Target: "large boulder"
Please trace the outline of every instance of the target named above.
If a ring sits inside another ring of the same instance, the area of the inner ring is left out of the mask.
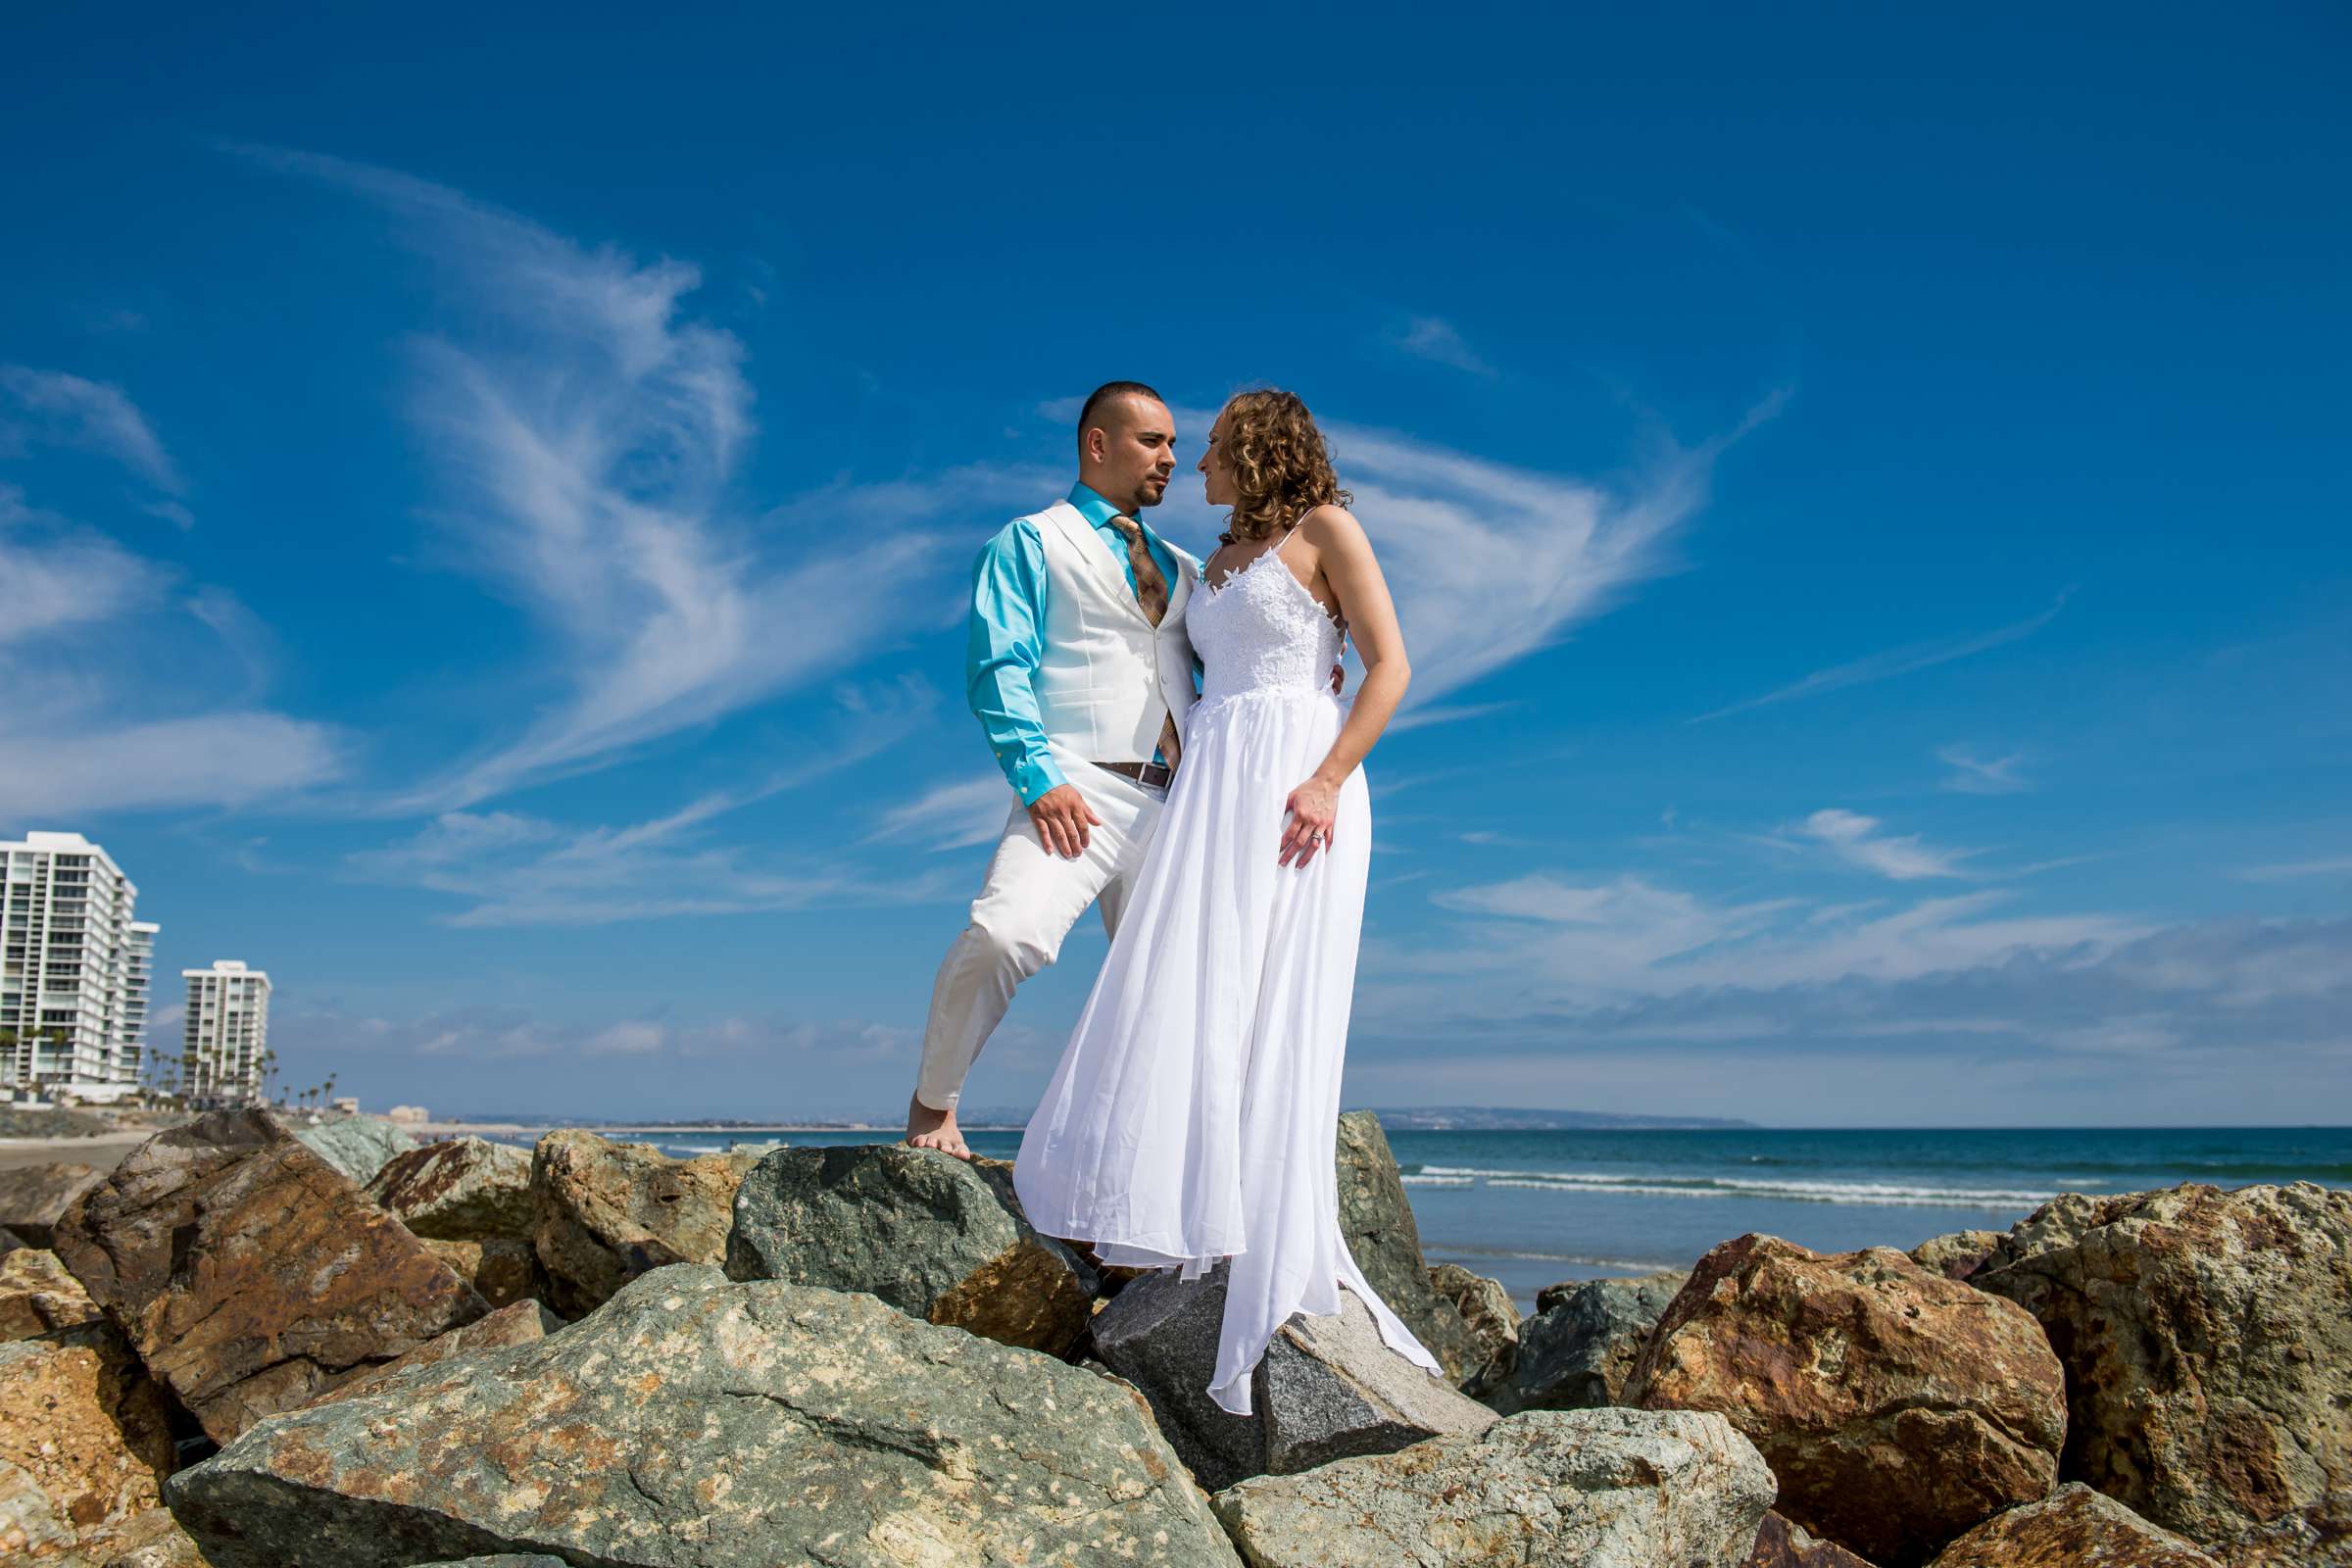
[[[2144,1520],[2124,1505],[2079,1484],[2066,1484],[2047,1498],[1999,1513],[1957,1539],[1935,1559],[1933,1568],[2218,1568],[2215,1558],[2190,1542]]]
[[[1593,1408],[1626,1403],[1626,1389],[1647,1338],[1688,1276],[1664,1275],[1583,1282],[1521,1326],[1512,1377],[1488,1399],[1498,1410]]]
[[[82,1534],[77,1546],[82,1560],[99,1568],[210,1568],[193,1540],[182,1529],[167,1507],[158,1504],[117,1523]]]
[[[547,1294],[548,1284],[534,1246],[529,1240],[494,1239],[483,1241],[446,1241],[425,1239],[424,1246],[461,1278],[470,1283],[491,1308],[504,1307],[524,1299],[539,1299]]]
[[[159,1481],[173,1461],[167,1401],[118,1332],[103,1323],[0,1345],[0,1463],[23,1477],[45,1500],[47,1514],[76,1539],[97,1535],[159,1503]],[[29,1544],[20,1549],[29,1562],[65,1555],[62,1543],[45,1547]]]
[[[1464,1393],[1482,1398],[1508,1382],[1515,1367],[1521,1319],[1505,1286],[1454,1263],[1433,1265],[1428,1270],[1431,1286],[1438,1296],[1456,1309],[1468,1337],[1470,1370],[1459,1385]]]
[[[365,1186],[368,1196],[421,1238],[450,1241],[528,1240],[533,1234],[534,1213],[530,1184],[531,1156],[528,1152],[474,1136],[415,1148],[392,1155]]]
[[[1777,1238],[1749,1234],[1710,1250],[1664,1313],[1637,1364],[1626,1397],[1645,1407],[1718,1410],[1754,1442],[1780,1482],[1779,1510],[1799,1525],[1888,1568],[1909,1568],[1996,1511],[2049,1494],[2065,1433],[2064,1374],[2036,1323],[2010,1302],[1928,1271],[1891,1248],[1823,1255]]]
[[[1612,1410],[1527,1413],[1498,1422],[1480,1434],[1435,1438],[1388,1454],[1343,1459],[1304,1474],[1249,1480],[1217,1494],[1211,1503],[1253,1568],[1404,1564],[1425,1568],[1511,1568],[1533,1564],[1625,1565],[1629,1568],[1737,1568],[1774,1496],[1773,1477],[1752,1446],[1717,1415]]]
[[[872,1294],[895,1307],[936,1324],[958,1327],[1005,1344],[1062,1355],[1086,1330],[1100,1283],[1095,1270],[1066,1245],[1030,1227],[1012,1190],[1010,1161],[975,1158],[970,1161],[902,1144],[781,1149],[763,1156],[738,1188],[725,1256],[726,1273],[736,1280],[765,1279]]]
[[[2221,1541],[2352,1488],[2352,1193],[2300,1183],[2227,1191],[2201,1184],[2115,1197],[2062,1196],[2018,1224],[1969,1284],[2019,1303],[2039,1319],[2066,1369],[2071,1422],[2063,1473],[2130,1506],[2149,1520],[2203,1544]]]
[[[101,1312],[82,1286],[69,1273],[54,1253],[36,1249],[25,1249],[0,1256],[0,1343],[21,1340],[103,1320]]]
[[[1819,1540],[1776,1511],[1767,1513],[1754,1542],[1740,1568],[1875,1568],[1869,1562],[1833,1543]]]
[[[105,1179],[106,1173],[93,1165],[68,1162],[48,1162],[0,1171],[0,1224],[25,1245],[38,1248],[53,1247],[55,1223],[79,1197]]]
[[[1476,1374],[1482,1361],[1472,1335],[1455,1306],[1433,1288],[1400,1173],[1375,1112],[1360,1110],[1342,1113],[1337,1122],[1335,1160],[1342,1239],[1369,1285],[1444,1367],[1457,1386]]]
[[[565,1318],[576,1318],[598,1307],[631,1278],[676,1262],[720,1263],[725,1255],[735,1192],[760,1155],[748,1149],[683,1160],[670,1158],[650,1143],[614,1143],[580,1129],[550,1132],[534,1148],[531,1171],[535,1248],[547,1280],[548,1303]]]
[[[2005,1238],[2005,1232],[1970,1230],[1935,1237],[1910,1250],[1908,1255],[1923,1267],[1951,1279],[1966,1280],[1981,1267]]]
[[[274,1568],[297,1560],[381,1568],[502,1552],[535,1552],[606,1568],[764,1568],[781,1562],[878,1565],[1104,1561],[1233,1565],[1238,1560],[1197,1490],[1130,1390],[1051,1357],[923,1323],[866,1295],[727,1279],[717,1267],[683,1264],[635,1279],[591,1317],[544,1340],[407,1373],[369,1396],[281,1415],[167,1482],[166,1496],[217,1568]]]
[[[2228,1568],[2352,1568],[2352,1492],[2339,1492],[2275,1520],[2248,1528],[2235,1537],[2213,1547],[2213,1554]]]
[[[1581,1278],[1554,1283],[1539,1290],[1536,1299],[1536,1310],[1539,1315],[1545,1312],[1594,1282],[1592,1278]],[[1669,1298],[1689,1280],[1689,1270],[1662,1269],[1639,1275],[1618,1277],[1616,1283],[1632,1286],[1664,1285]]]
[[[215,1441],[225,1443],[261,1417],[299,1406],[338,1384],[485,1312],[483,1300],[403,1227],[263,1110],[216,1112],[148,1139],[59,1223],[57,1250],[67,1266]]]
[[[353,1114],[334,1117],[293,1132],[296,1138],[355,1184],[364,1186],[373,1179],[389,1159],[419,1147],[416,1139],[398,1125],[380,1117]]]
[[[1195,1475],[1212,1491],[1254,1475],[1295,1473],[1345,1456],[1391,1451],[1433,1436],[1484,1431],[1495,1414],[1387,1347],[1367,1307],[1343,1288],[1341,1313],[1329,1316],[1296,1315],[1276,1333],[1251,1379],[1252,1416],[1228,1413],[1207,1396],[1215,1370],[1230,1266],[1221,1262],[1194,1282],[1160,1271],[1131,1284],[1095,1315],[1091,1340],[1097,1356],[1147,1397],[1164,1432]]]

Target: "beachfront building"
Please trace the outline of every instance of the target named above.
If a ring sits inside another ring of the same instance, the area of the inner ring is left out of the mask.
[[[265,1099],[264,1069],[270,983],[268,974],[239,960],[221,959],[207,968],[181,971],[187,987],[180,1093],[194,1106],[260,1104]]]
[[[0,841],[0,1096],[13,1100],[69,1097],[86,1102],[111,1102],[138,1093],[144,1051],[145,981],[158,926],[132,919],[137,890],[103,848],[74,832],[30,832],[22,840]]]

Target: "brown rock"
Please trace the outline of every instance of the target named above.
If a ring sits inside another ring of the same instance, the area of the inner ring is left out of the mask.
[[[2017,1226],[1970,1285],[2021,1303],[2040,1320],[2066,1370],[2071,1424],[2062,1472],[2200,1544],[2220,1542],[2352,1488],[2352,1193],[2299,1183],[2226,1191],[2205,1184],[2104,1198],[2062,1196]]]
[[[15,1341],[99,1321],[102,1315],[81,1285],[66,1269],[54,1253],[36,1249],[24,1249],[0,1256],[0,1342]]]
[[[373,1394],[398,1375],[417,1367],[434,1365],[466,1355],[537,1341],[564,1325],[535,1300],[523,1300],[499,1309],[482,1318],[445,1333],[401,1356],[338,1386],[312,1402],[316,1405]]]
[[[2047,1495],[2066,1427],[2062,1371],[2034,1320],[1995,1297],[1931,1273],[1891,1248],[1824,1255],[1773,1237],[1749,1235],[1713,1249],[1668,1307],[1638,1363],[1627,1398],[1647,1407],[1720,1411],[1757,1446],[1780,1482],[1779,1511],[1810,1531],[1890,1568],[1909,1568],[2000,1508]]]
[[[578,1318],[599,1306],[625,1283],[653,1269],[678,1262],[719,1263],[725,1256],[735,1192],[764,1151],[742,1150],[685,1160],[670,1159],[649,1143],[616,1144],[579,1129],[564,1129],[544,1136],[534,1150],[531,1172],[536,1250],[547,1280],[549,1304],[566,1318]]]
[[[1966,1280],[1980,1267],[2004,1239],[2005,1233],[1996,1231],[1971,1230],[1936,1237],[1911,1250],[1909,1256],[1923,1267],[1951,1279]]]
[[[1342,1239],[1369,1285],[1441,1363],[1457,1386],[1477,1370],[1480,1361],[1457,1308],[1432,1288],[1417,1230],[1395,1156],[1373,1110],[1345,1111],[1336,1121],[1335,1158]]]
[[[2352,1492],[2338,1492],[2277,1520],[2258,1525],[2212,1548],[2214,1556],[2228,1568],[2352,1568]]]
[[[1935,1559],[1934,1568],[2218,1568],[2215,1559],[2192,1543],[2147,1522],[2120,1503],[2079,1484],[2067,1484],[2045,1499],[2001,1512],[1963,1535]]]
[[[144,1510],[118,1524],[83,1536],[79,1550],[84,1559],[105,1568],[210,1568],[197,1544],[180,1526],[168,1507],[160,1506]]]
[[[534,1217],[530,1184],[531,1156],[527,1152],[475,1137],[467,1137],[404,1152],[390,1158],[366,1186],[368,1196],[421,1238],[447,1241],[530,1240]]]
[[[541,1298],[547,1286],[533,1244],[529,1240],[445,1241],[426,1239],[423,1245],[463,1279],[470,1283],[490,1307],[499,1308],[523,1300]]]
[[[1459,1387],[1477,1398],[1509,1382],[1517,1354],[1520,1315],[1502,1284],[1456,1264],[1432,1265],[1428,1271],[1431,1285],[1441,1298],[1451,1303],[1459,1314],[1468,1336],[1471,1370]]]
[[[0,1346],[0,1463],[20,1471],[44,1497],[56,1522],[79,1536],[102,1530],[160,1503],[159,1484],[173,1462],[166,1400],[118,1332],[102,1323]],[[63,1553],[28,1545],[24,1550],[32,1562]]]
[[[53,1162],[0,1170],[0,1224],[29,1247],[52,1248],[56,1223],[74,1200],[105,1178],[103,1170],[82,1163]]]
[[[481,1298],[401,1226],[264,1110],[220,1111],[159,1134],[135,1150],[59,1224],[58,1252],[147,1362],[217,1442],[226,1442],[263,1416],[299,1407],[328,1389],[485,1312]]]
[[[1868,1562],[1833,1543],[1820,1541],[1776,1511],[1767,1513],[1748,1556],[1741,1562],[1741,1568],[1875,1568]]]

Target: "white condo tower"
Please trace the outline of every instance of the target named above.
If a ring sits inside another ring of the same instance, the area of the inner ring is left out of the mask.
[[[210,968],[182,970],[187,989],[181,1090],[195,1105],[258,1104],[264,1100],[263,1057],[267,1048],[268,1011],[271,987],[268,974],[237,960],[216,960]]]
[[[21,841],[0,841],[0,1093],[15,1098],[69,1095],[85,1102],[112,1102],[133,1095],[140,1087],[147,982],[157,925],[132,919],[137,890],[104,849],[76,833],[30,832]]]

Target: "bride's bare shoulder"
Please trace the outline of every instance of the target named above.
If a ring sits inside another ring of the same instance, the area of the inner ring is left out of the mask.
[[[1314,508],[1301,517],[1297,525],[1298,530],[1318,553],[1335,548],[1344,548],[1365,537],[1361,525],[1347,508],[1334,504],[1324,504]]]

